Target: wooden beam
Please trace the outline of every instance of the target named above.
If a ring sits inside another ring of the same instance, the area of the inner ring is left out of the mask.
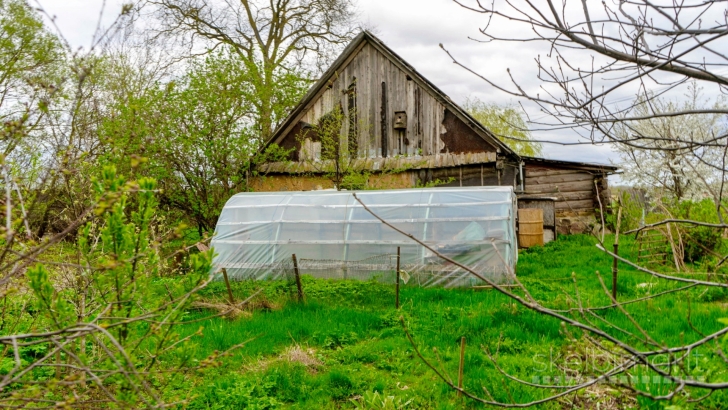
[[[597,208],[594,204],[594,199],[589,199],[587,200],[560,201],[555,202],[555,209],[560,210],[593,210]]]
[[[552,184],[568,182],[583,181],[593,181],[594,178],[593,175],[586,173],[570,173],[572,174],[567,174],[555,176],[535,177],[526,177],[526,184],[536,185],[537,184]]]
[[[589,173],[585,170],[575,169],[560,169],[556,170],[550,169],[545,170],[543,169],[529,169],[527,164],[524,171],[527,178],[531,177],[554,176],[567,174],[578,173]]]
[[[573,192],[569,192],[557,193],[550,195],[557,198],[557,202],[566,201],[576,201],[589,199],[593,201],[596,195],[591,191],[577,191]]]
[[[381,125],[381,154],[385,159],[388,155],[388,128],[387,114],[388,110],[387,89],[386,82],[381,82],[381,108],[380,112],[381,118],[380,117]]]
[[[586,191],[593,191],[593,185],[591,180],[567,182],[534,184],[526,177],[526,194],[552,193]]]

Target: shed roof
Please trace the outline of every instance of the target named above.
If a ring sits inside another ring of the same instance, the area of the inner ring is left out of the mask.
[[[547,166],[556,166],[562,168],[568,168],[607,174],[615,174],[619,169],[619,167],[612,165],[597,163],[592,163],[576,161],[571,161],[551,159],[536,157],[521,156],[521,157],[526,163],[539,164]]]

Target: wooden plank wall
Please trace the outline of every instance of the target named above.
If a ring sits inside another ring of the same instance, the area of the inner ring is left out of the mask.
[[[595,184],[595,175],[587,171],[575,169],[567,169],[526,164],[525,169],[525,194],[529,195],[533,194],[558,198],[555,204],[557,217],[595,215],[594,210],[598,207]]]
[[[382,130],[380,125],[382,98],[382,82],[386,82],[387,118],[388,123],[387,156],[402,155],[437,155],[443,150],[444,144],[440,136],[447,131],[443,125],[445,107],[400,69],[384,55],[366,42],[338,74],[327,89],[311,104],[301,120],[313,125],[324,115],[332,111],[339,103],[343,110],[347,111],[347,98],[346,91],[356,78],[357,98],[358,156],[371,158],[381,156]],[[407,129],[403,131],[393,129],[393,112],[405,111],[407,115]],[[342,130],[342,137],[348,135],[349,124],[346,120]],[[405,136],[409,144],[404,144]]]

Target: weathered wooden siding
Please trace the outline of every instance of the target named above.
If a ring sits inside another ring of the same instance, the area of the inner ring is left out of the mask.
[[[502,168],[498,168],[495,163],[489,164],[477,164],[428,170],[427,174],[420,173],[418,177],[421,184],[430,183],[435,181],[439,181],[438,186],[511,186],[516,188],[517,174],[516,176],[517,168],[511,164],[505,164]]]
[[[340,107],[344,118],[341,133],[342,145],[346,145],[349,133],[348,109],[349,102],[348,93],[353,83],[356,88],[357,157],[362,158],[403,155],[409,156],[416,155],[429,156],[443,153],[484,152],[495,152],[496,148],[484,140],[452,113],[420,84],[409,76],[391,60],[368,43],[364,43],[359,50],[352,55],[330,82],[309,104],[295,126],[289,130],[280,143],[283,147],[300,149],[301,123],[315,124],[325,115]],[[407,130],[394,129],[394,116],[395,112],[407,112]],[[385,127],[382,126],[382,118],[386,118]],[[386,143],[382,138],[382,133],[386,134]],[[385,105],[384,116],[381,110]],[[299,159],[297,155],[290,159]],[[386,151],[381,151],[384,144]],[[344,153],[349,150],[344,146]]]
[[[608,195],[607,179],[598,173],[577,169],[568,169],[538,165],[526,164],[524,171],[525,175],[525,190],[524,194],[556,198],[555,205],[557,223],[560,233],[579,233],[589,229],[589,224],[593,225],[599,215],[600,199],[604,208],[608,203]]]

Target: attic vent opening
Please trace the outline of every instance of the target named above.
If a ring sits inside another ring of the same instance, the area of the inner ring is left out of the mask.
[[[404,111],[398,111],[394,113],[394,129],[399,130],[403,130],[407,128],[407,113]]]

